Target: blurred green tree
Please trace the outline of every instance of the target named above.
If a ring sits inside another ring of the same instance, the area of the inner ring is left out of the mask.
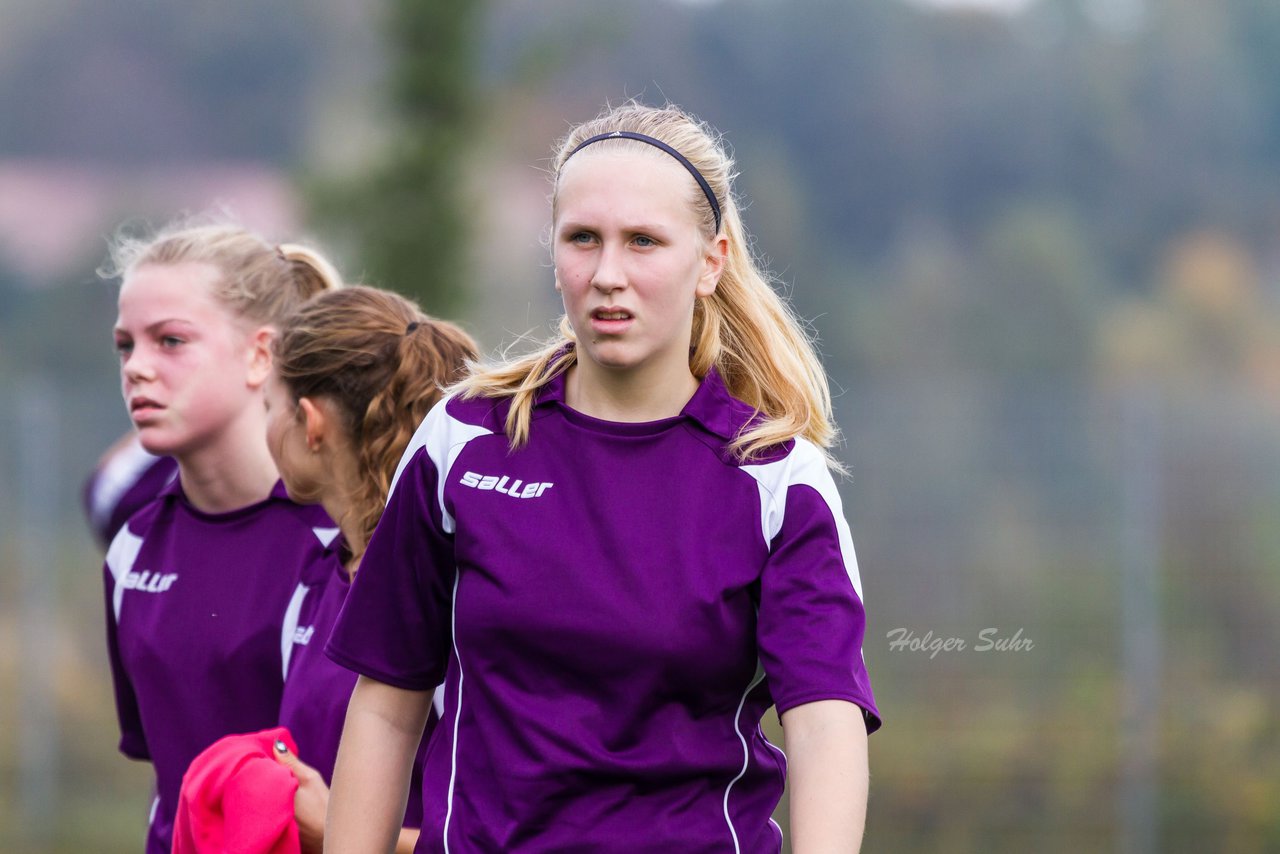
[[[457,313],[465,301],[469,211],[463,202],[466,154],[474,142],[476,119],[473,60],[484,4],[470,0],[439,0],[427,3],[410,0],[393,0],[387,7],[386,29],[393,60],[388,85],[394,121],[388,147],[368,173],[348,182],[314,188],[313,208],[320,221],[355,242],[355,257],[347,269],[362,270],[363,281],[411,295],[427,312],[448,317]]]

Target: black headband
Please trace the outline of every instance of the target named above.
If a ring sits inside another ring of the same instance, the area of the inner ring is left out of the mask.
[[[626,131],[614,131],[590,137],[578,144],[565,158],[565,162],[584,147],[603,140],[623,138],[639,141],[661,149],[680,163],[692,176],[698,184],[709,202],[714,215],[716,231],[719,232],[721,224],[721,211],[720,206],[709,184],[696,167],[676,149],[658,139],[643,134]]]

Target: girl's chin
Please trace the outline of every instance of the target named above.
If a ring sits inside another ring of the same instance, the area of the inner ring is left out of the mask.
[[[584,358],[601,367],[612,370],[625,370],[636,367],[643,361],[633,348],[617,341],[593,341],[584,347],[580,346],[579,351],[579,358]]]
[[[161,431],[140,426],[137,431],[139,442],[145,451],[156,456],[177,456],[181,450],[180,444],[175,442]]]
[[[322,504],[323,496],[318,484],[310,482],[306,478],[300,479],[292,477],[280,471],[277,467],[280,479],[291,501],[297,504],[306,505]]]

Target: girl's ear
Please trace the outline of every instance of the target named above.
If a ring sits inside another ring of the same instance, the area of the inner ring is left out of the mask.
[[[704,298],[712,295],[724,270],[727,258],[727,237],[721,233],[709,244],[704,260],[704,268],[697,285],[696,296]]]
[[[299,401],[299,411],[304,422],[306,443],[309,450],[318,451],[323,445],[328,437],[331,422],[324,407],[318,404],[318,400],[303,396]]]
[[[272,351],[272,346],[276,332],[275,328],[271,326],[263,326],[253,332],[249,343],[250,349],[247,381],[250,388],[258,389],[264,386],[271,373],[273,360]]]

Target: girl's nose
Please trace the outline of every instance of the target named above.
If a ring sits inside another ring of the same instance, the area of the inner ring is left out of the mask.
[[[605,293],[610,293],[626,287],[626,279],[622,263],[622,250],[606,244],[599,253],[599,261],[593,273],[591,281],[592,287]]]

